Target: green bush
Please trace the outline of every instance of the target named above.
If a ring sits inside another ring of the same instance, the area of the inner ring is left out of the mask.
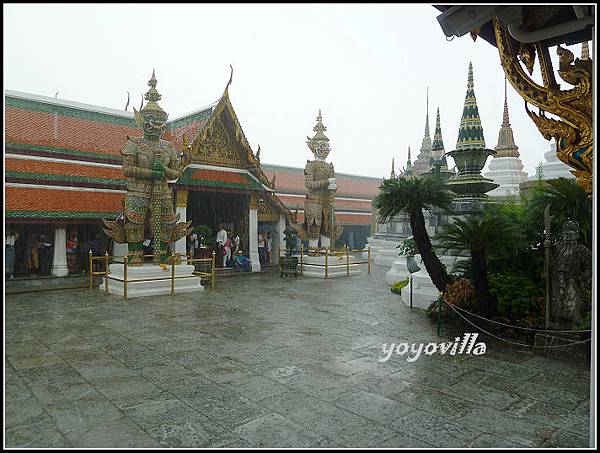
[[[391,286],[391,290],[392,292],[397,294],[401,294],[401,289],[408,285],[409,281],[408,277],[407,279],[399,281],[395,283]]]
[[[530,316],[540,315],[540,309],[537,302],[539,298],[544,296],[543,289],[526,276],[509,271],[503,271],[489,274],[489,286],[490,292],[497,302],[498,311],[498,315],[502,316],[514,321]]]

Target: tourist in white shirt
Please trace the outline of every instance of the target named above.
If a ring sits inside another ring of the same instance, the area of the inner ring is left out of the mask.
[[[217,234],[216,241],[219,247],[219,251],[223,257],[223,267],[225,267],[226,254],[226,250],[224,248],[228,238],[227,232],[222,224],[219,225],[219,230]]]

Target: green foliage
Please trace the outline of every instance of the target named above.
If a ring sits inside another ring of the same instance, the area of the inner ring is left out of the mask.
[[[525,206],[527,230],[532,233],[531,239],[535,242],[542,243],[544,230],[543,213],[546,205],[550,204],[550,214],[554,216],[551,225],[552,239],[556,240],[559,236],[564,222],[569,219],[577,221],[580,227],[580,239],[582,243],[591,248],[592,236],[592,204],[586,193],[574,179],[560,178],[551,180],[535,182],[530,194],[525,200]]]
[[[447,189],[443,178],[433,175],[424,175],[420,176],[411,176],[385,180],[380,187],[380,191],[374,199],[373,204],[378,212],[378,220],[384,223],[402,212],[405,212],[412,216],[417,212],[434,207],[446,209],[450,207],[453,196],[451,192]]]
[[[490,292],[497,302],[498,314],[511,320],[514,321],[530,316],[541,315],[538,302],[539,298],[544,296],[543,286],[538,285],[526,276],[507,270],[489,274],[488,277]]]
[[[583,316],[582,320],[575,326],[576,331],[577,330],[591,330],[591,310],[590,312],[586,312]]]
[[[418,252],[416,243],[413,237],[409,237],[403,241],[402,242],[397,248],[399,248],[399,256],[413,256]]]
[[[210,239],[211,241],[213,235],[213,231],[211,227],[207,225],[203,224],[193,228],[193,232],[204,238],[204,243],[210,242]]]
[[[504,216],[494,216],[487,213],[477,215],[468,215],[466,219],[454,218],[454,223],[442,226],[441,231],[436,238],[440,249],[446,251],[451,250],[477,252],[493,253],[504,255],[519,247],[524,246],[524,237],[517,225]]]

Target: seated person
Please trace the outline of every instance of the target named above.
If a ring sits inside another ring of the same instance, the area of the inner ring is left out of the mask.
[[[235,264],[236,272],[239,272],[240,268],[244,270],[245,271],[249,271],[250,269],[250,260],[246,257],[242,255],[242,251],[240,249],[237,254],[235,258]]]

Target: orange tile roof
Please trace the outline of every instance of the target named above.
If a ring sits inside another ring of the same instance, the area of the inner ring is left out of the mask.
[[[353,200],[342,200],[336,197],[335,204],[335,210],[355,210],[367,212],[372,212],[372,206],[371,201],[367,200],[362,201],[362,200],[355,201]],[[303,197],[280,195],[278,197],[288,208],[292,210],[298,207],[302,208],[304,205],[305,198]]]
[[[372,215],[347,214],[342,214],[336,213],[335,217],[337,221],[343,225],[370,225],[372,220]],[[301,225],[304,221],[304,212],[298,212],[297,217],[297,222]],[[294,212],[294,210],[291,211]]]
[[[261,168],[270,181],[275,173],[276,176],[275,189],[277,193],[305,194],[304,168],[282,167],[262,163]],[[382,179],[341,174],[336,174],[337,191],[336,195],[339,197],[350,197],[372,199],[378,192]]]
[[[5,188],[5,213],[7,218],[16,217],[50,217],[54,218],[89,217],[97,218],[112,214],[116,214],[122,211],[122,205],[125,193],[63,190],[59,189],[49,189],[33,187],[13,187],[9,186]]]
[[[69,163],[44,161],[29,159],[22,159],[5,157],[5,171],[7,172],[68,176],[121,180],[126,179],[121,168],[114,168],[88,165],[84,163]]]
[[[5,110],[5,142],[11,142],[55,148],[60,148],[116,156],[120,157],[120,152],[127,140],[127,136],[136,136],[141,135],[141,129],[123,125],[72,117],[44,112],[11,107],[7,106]]]

